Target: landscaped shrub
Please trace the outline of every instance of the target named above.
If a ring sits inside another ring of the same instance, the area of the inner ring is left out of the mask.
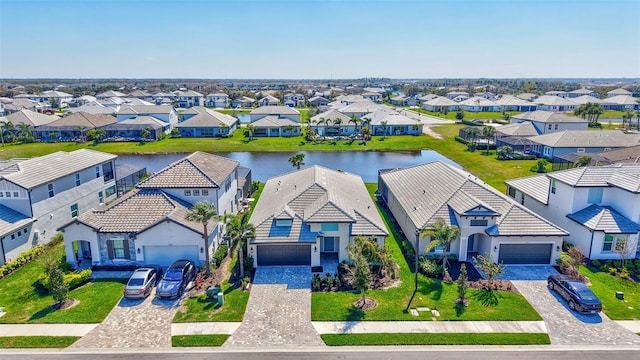
[[[68,285],[69,289],[73,289],[82,285],[89,281],[92,274],[92,270],[86,269],[79,272],[64,273],[64,282]],[[49,291],[51,291],[52,287],[50,283],[49,275],[46,273],[42,273],[38,279],[38,283],[44,288]],[[60,271],[64,271],[61,267]]]
[[[228,249],[228,245],[224,244],[219,246],[214,255],[212,260],[212,264],[217,267],[218,265],[219,267],[225,257]]]
[[[250,272],[253,271],[254,267],[254,259],[252,256],[248,256],[244,258],[244,268],[246,272]]]
[[[469,145],[470,141],[467,140],[459,136],[457,136],[454,138],[455,140],[456,141],[466,145]]]
[[[593,267],[600,268],[601,266],[601,262],[598,260],[592,260],[591,263]]]
[[[438,264],[437,260],[432,259],[423,257],[419,261],[419,269],[421,273],[429,277],[436,278],[441,278],[444,274],[444,267]]]

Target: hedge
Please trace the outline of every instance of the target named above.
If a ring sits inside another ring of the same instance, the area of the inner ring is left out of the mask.
[[[37,246],[30,249],[22,253],[15,259],[0,266],[0,279],[4,278],[27,264],[38,257],[48,249],[56,245],[64,239],[59,232],[58,234],[54,235],[49,243],[42,245]]]
[[[80,286],[89,281],[92,274],[92,270],[86,269],[79,272],[65,273],[64,278],[65,283],[69,285],[69,289],[73,289]],[[48,274],[44,273],[38,277],[38,283],[43,287],[49,291],[51,291],[51,287]]]

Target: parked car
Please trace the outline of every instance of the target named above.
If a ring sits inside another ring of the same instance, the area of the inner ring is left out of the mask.
[[[583,282],[572,279],[569,276],[557,274],[548,277],[548,288],[556,291],[567,301],[570,308],[581,313],[599,313],[602,309],[602,303],[597,297]]]
[[[155,267],[143,267],[135,270],[124,289],[124,298],[146,298],[151,292],[161,274]]]
[[[189,260],[178,260],[169,267],[161,281],[158,284],[156,290],[156,296],[163,298],[173,298],[182,296],[184,291],[187,286],[195,277],[196,272],[194,263]]]

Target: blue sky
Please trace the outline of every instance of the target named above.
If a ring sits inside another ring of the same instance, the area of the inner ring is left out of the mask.
[[[98,78],[111,77],[134,78],[314,78],[328,79],[371,77],[411,78],[616,77],[640,77],[640,0],[491,0],[405,1],[255,0],[214,1],[192,0],[170,1],[106,0],[0,0],[0,78],[45,77]]]

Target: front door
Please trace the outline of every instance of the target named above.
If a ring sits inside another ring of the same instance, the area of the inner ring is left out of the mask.
[[[335,241],[336,243],[336,238],[334,237],[324,237],[323,240],[323,252],[336,252]]]

